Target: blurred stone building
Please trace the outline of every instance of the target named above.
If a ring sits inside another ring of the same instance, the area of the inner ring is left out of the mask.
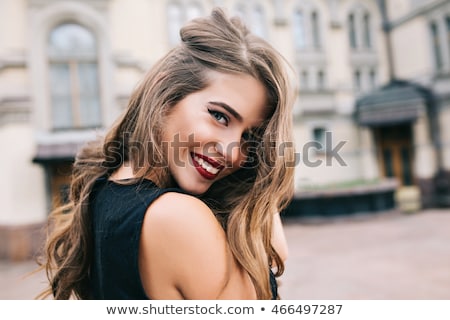
[[[179,41],[178,30],[189,19],[208,13],[213,6],[219,5],[244,18],[253,31],[273,44],[291,63],[298,80],[298,97],[295,107],[295,139],[300,161],[296,169],[297,210],[365,211],[391,207],[377,193],[395,193],[397,201],[412,201],[416,207],[449,205],[450,153],[450,104],[450,0],[440,0],[131,0],[0,0],[0,142],[2,153],[0,171],[0,259],[22,259],[30,256],[38,247],[40,231],[51,208],[65,201],[70,181],[71,164],[80,145],[102,133],[125,108],[132,89],[154,62]],[[332,199],[347,198],[342,203]]]

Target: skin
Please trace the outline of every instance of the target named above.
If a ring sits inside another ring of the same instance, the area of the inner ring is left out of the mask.
[[[203,202],[193,196],[177,193],[166,193],[153,202],[146,212],[141,233],[139,253],[139,267],[144,290],[150,299],[256,299],[256,292],[248,274],[235,261],[228,246],[225,233],[212,212]],[[260,125],[267,115],[266,89],[259,81],[248,75],[235,75],[212,72],[209,75],[210,83],[207,88],[191,94],[173,106],[165,127],[164,140],[178,147],[169,149],[168,156],[169,170],[179,187],[193,194],[201,194],[207,191],[214,182],[238,170],[246,157],[239,147],[251,129]],[[274,221],[274,246],[280,246],[280,253],[287,253],[279,215],[276,215]],[[196,165],[194,155],[200,155],[220,168],[208,176]],[[123,179],[134,177],[130,166],[122,166],[111,179]]]
[[[260,126],[267,115],[268,111],[265,88],[259,81],[248,75],[234,75],[211,72],[209,74],[210,84],[207,88],[191,94],[174,106],[166,122],[163,140],[169,142],[168,157],[169,170],[175,180],[182,189],[194,194],[201,194],[207,191],[214,182],[234,172],[239,169],[246,156],[241,150],[240,146],[252,128]],[[205,179],[195,167],[192,157],[193,153],[206,156],[224,167],[213,179]]]

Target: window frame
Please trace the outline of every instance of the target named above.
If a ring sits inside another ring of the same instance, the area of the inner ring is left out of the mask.
[[[359,4],[348,11],[347,16],[347,37],[349,42],[349,46],[352,51],[374,51],[374,32],[373,21],[374,17],[370,10],[363,5]]]
[[[180,0],[176,1],[171,1],[167,2],[166,7],[166,23],[167,37],[169,46],[174,46],[178,44],[180,40],[179,31],[182,26],[190,20],[203,15],[205,13],[205,9],[200,1],[187,1]],[[173,21],[171,16],[170,18],[170,8],[175,6],[179,11],[179,20],[175,24]],[[196,8],[200,11],[198,12],[200,13],[189,16],[189,9]]]
[[[294,46],[296,51],[322,51],[323,45],[323,35],[322,16],[318,7],[308,2],[304,3],[299,3],[295,4],[291,15],[292,26],[292,34]],[[297,36],[302,34],[303,41],[299,41]],[[299,15],[301,18],[297,19]]]
[[[110,34],[111,30],[106,11],[100,11],[83,2],[74,2],[70,3],[49,1],[48,5],[34,8],[29,14],[29,30],[34,35],[30,39],[29,66],[31,81],[31,92],[35,107],[33,111],[33,127],[37,134],[36,143],[54,143],[64,140],[64,137],[69,137],[75,141],[83,140],[87,137],[92,137],[92,130],[70,130],[62,132],[55,132],[52,127],[51,107],[49,89],[49,68],[47,52],[48,34],[54,27],[64,22],[69,21],[81,24],[92,31],[97,38],[98,58],[98,79],[100,86],[100,107],[102,127],[113,123],[122,110],[120,103],[117,99],[112,80],[115,62],[112,50]]]
[[[54,97],[57,94],[53,90],[54,86],[49,85],[49,100],[51,112],[51,127],[53,131],[60,131],[97,128],[102,126],[102,116],[101,89],[99,76],[98,49],[98,42],[95,33],[87,27],[77,21],[65,20],[55,25],[48,30],[47,46],[48,80],[51,85],[52,81],[52,67],[60,65],[64,65],[68,66],[68,74],[69,88],[67,88],[69,103],[69,119],[67,124],[64,124],[64,121],[58,123],[59,120],[55,118],[56,108]],[[75,25],[85,32],[88,32],[95,42],[95,46],[94,51],[87,53],[80,53],[76,54],[72,50],[69,54],[65,53],[55,53],[52,49],[51,36],[53,32],[62,32],[57,29],[64,28],[71,25]],[[83,107],[81,103],[82,98],[86,95],[81,88],[81,65],[91,64],[95,66],[96,100],[98,101],[97,110],[93,113],[98,113],[95,123],[86,123],[91,119],[82,119]]]

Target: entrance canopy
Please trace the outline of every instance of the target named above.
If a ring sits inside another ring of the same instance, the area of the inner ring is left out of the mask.
[[[394,80],[380,89],[362,97],[357,100],[355,114],[356,120],[360,125],[373,126],[387,125],[415,121],[422,112],[426,112],[426,108],[428,101],[428,95],[424,88],[406,81]]]
[[[82,145],[78,143],[55,143],[51,144],[38,144],[36,154],[33,159],[33,163],[46,164],[52,163],[54,162],[69,161],[73,162],[76,154],[79,149]]]

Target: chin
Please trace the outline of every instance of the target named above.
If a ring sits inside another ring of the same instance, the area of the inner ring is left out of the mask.
[[[195,195],[199,196],[207,192],[209,188],[210,187],[193,187],[195,188],[190,188],[185,191],[187,191],[192,194]]]
[[[191,194],[196,195],[201,195],[208,191],[208,190],[211,186],[209,183],[208,185],[197,183],[199,184],[187,184],[179,183],[178,186],[183,190]]]

